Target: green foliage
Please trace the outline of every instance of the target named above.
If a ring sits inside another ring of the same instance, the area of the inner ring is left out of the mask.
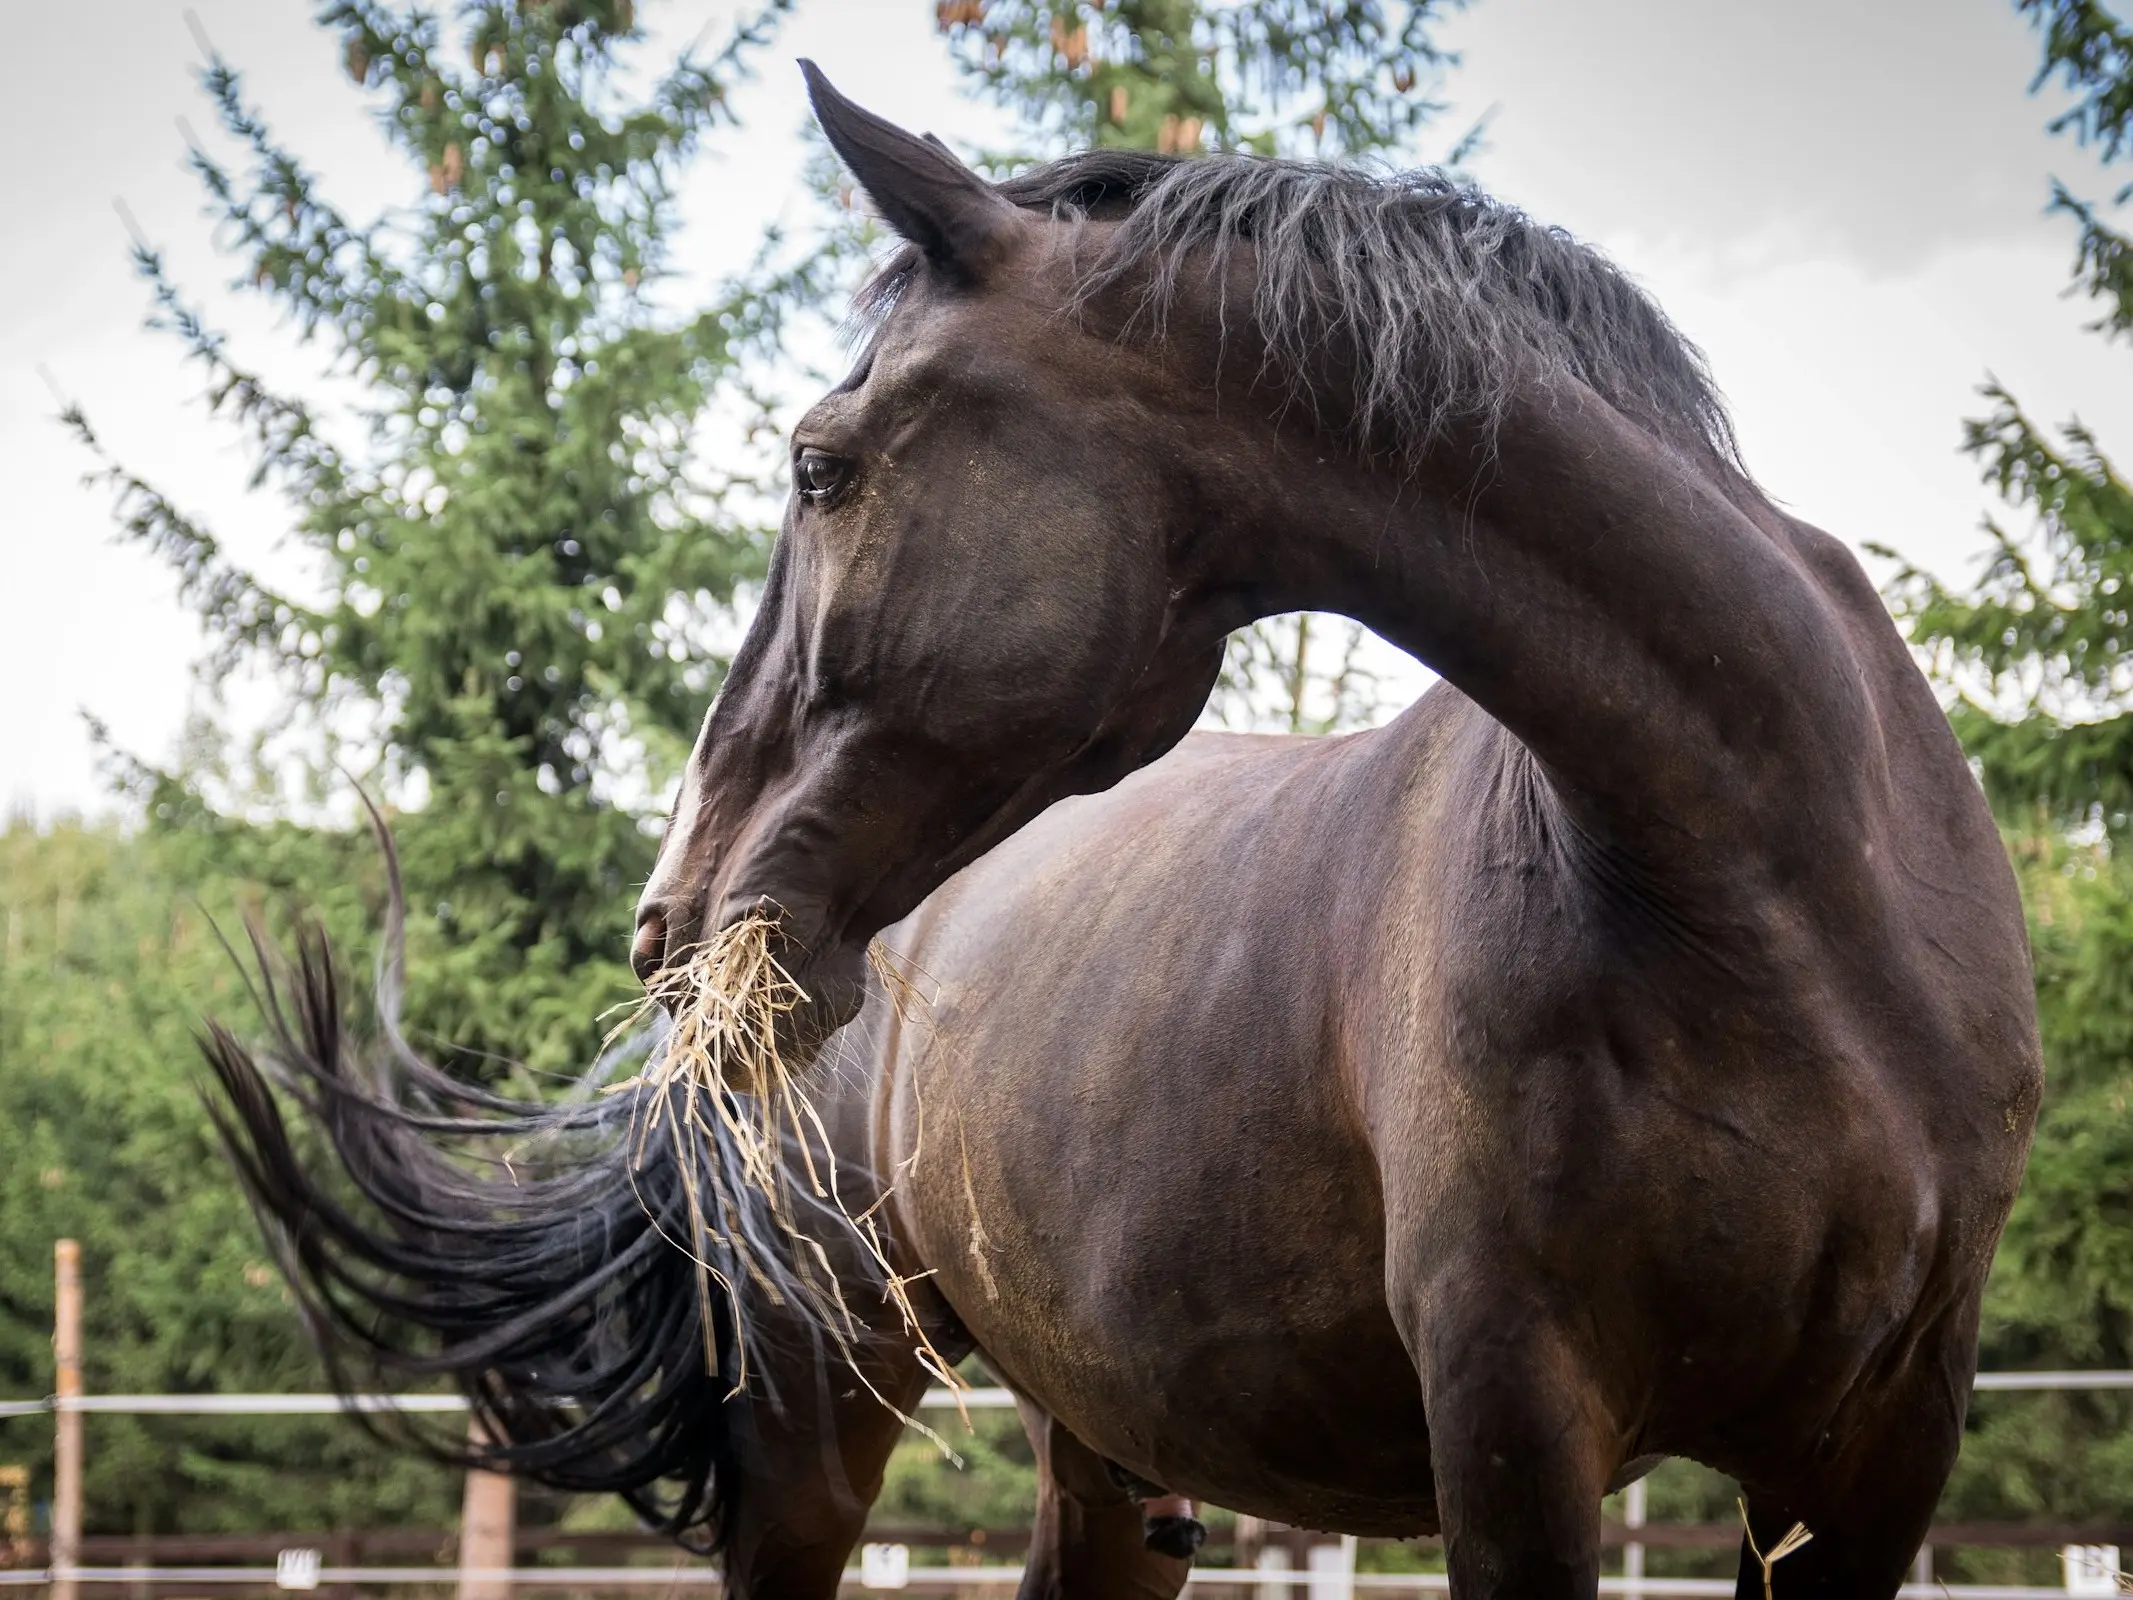
[[[2074,421],[2056,441],[2037,428],[2009,393],[1995,383],[1984,390],[1995,410],[1966,425],[1966,448],[1984,464],[1986,478],[2014,507],[2029,513],[2028,525],[2013,530],[1997,520],[1988,524],[1994,547],[1983,573],[1971,588],[1955,591],[1916,569],[1903,570],[1889,598],[1941,679],[1963,694],[1952,715],[2002,814],[2027,824],[2036,810],[2063,827],[2096,821],[2117,833],[2133,816],[2133,628],[2133,494],[2085,427]]]
[[[809,292],[808,275],[769,276],[688,314],[662,304],[676,174],[725,117],[725,88],[767,29],[751,22],[712,64],[676,63],[633,103],[616,86],[633,25],[627,0],[485,0],[438,15],[349,0],[321,11],[326,35],[410,165],[409,205],[360,224],[342,215],[246,105],[236,73],[218,59],[202,79],[237,162],[196,150],[192,164],[247,289],[268,297],[363,397],[353,411],[274,391],[205,321],[144,242],[135,257],[153,296],[152,325],[177,338],[204,373],[207,402],[249,447],[256,484],[285,498],[289,541],[309,558],[320,600],[273,591],[159,488],[98,453],[125,534],[166,558],[212,638],[211,674],[260,665],[280,676],[311,767],[348,760],[405,809],[396,821],[412,899],[410,1015],[433,1039],[549,1069],[582,1066],[599,1034],[599,1012],[635,991],[623,961],[630,898],[653,860],[648,797],[686,747],[723,666],[717,647],[763,560],[766,533],[732,510],[756,485],[697,456],[698,423],[715,403],[754,413],[736,367]],[[151,829],[138,839],[69,829],[4,835],[9,946],[0,986],[0,1201],[11,1224],[0,1273],[0,1393],[48,1391],[52,1238],[79,1237],[88,1274],[90,1386],[108,1391],[311,1389],[323,1383],[193,1094],[201,1012],[243,1021],[250,1002],[193,898],[234,928],[240,904],[298,902],[320,915],[346,951],[369,949],[380,902],[376,850],[361,833],[260,820],[287,800],[222,759],[210,736],[179,775],[129,769]],[[450,1524],[457,1479],[376,1447],[342,1420],[98,1418],[89,1421],[91,1523],[113,1531]],[[46,1464],[48,1426],[1,1424],[0,1457]]]
[[[1264,619],[1232,634],[1207,712],[1215,721],[1228,728],[1320,735],[1371,726],[1387,707],[1381,678],[1368,662],[1368,631],[1344,617],[1301,611]]]
[[[347,933],[370,915],[376,868],[350,859],[343,840],[291,827],[254,830],[249,841],[264,875],[243,883],[205,870],[210,839],[135,837],[65,825],[43,834],[16,824],[0,838],[0,1172],[0,1396],[51,1393],[52,1241],[74,1236],[83,1247],[86,1381],[91,1392],[291,1391],[324,1384],[193,1089],[201,1070],[192,1034],[200,1009],[243,1010],[242,982],[209,919],[234,928],[241,905],[270,901],[295,882]],[[167,1419],[96,1415],[86,1419],[89,1531],[127,1533],[372,1526],[395,1522],[448,1527],[456,1511],[457,1477],[382,1448],[342,1418]],[[49,1495],[50,1421],[0,1420],[0,1461],[29,1463],[37,1499]],[[195,904],[195,885],[220,878],[214,901]]]
[[[247,568],[202,520],[105,452],[85,416],[69,415],[129,538],[163,557],[210,635],[209,676],[264,667],[287,688],[289,712],[267,737],[292,741],[308,792],[280,788],[281,755],[228,751],[210,733],[175,774],[119,761],[150,825],[139,837],[73,828],[0,834],[8,944],[0,980],[0,1190],[0,1393],[48,1389],[51,1239],[79,1237],[88,1271],[90,1387],[110,1391],[303,1389],[321,1382],[195,1099],[192,1030],[203,1010],[241,1020],[249,1003],[195,896],[228,928],[255,905],[312,907],[347,951],[368,950],[381,895],[375,851],[362,835],[287,819],[328,795],[339,762],[392,804],[411,897],[409,1014],[422,1033],[469,1053],[565,1071],[587,1060],[605,1008],[635,991],[622,962],[629,900],[654,856],[650,803],[689,745],[768,546],[751,513],[766,486],[728,451],[711,461],[696,448],[707,415],[765,421],[744,364],[825,297],[849,253],[829,249],[778,272],[773,240],[750,279],[685,312],[667,298],[675,180],[691,156],[729,124],[725,95],[790,0],[774,0],[710,63],[674,62],[634,99],[622,89],[636,28],[629,0],[469,0],[437,13],[375,0],[326,0],[326,36],[409,167],[409,202],[373,219],[346,216],[253,110],[232,65],[216,59],[202,77],[221,132],[191,163],[244,291],[265,297],[359,399],[353,409],[276,388],[219,333],[145,240],[136,251],[157,328],[199,364],[208,405],[246,445],[256,487],[281,496],[306,576],[278,589]],[[1426,29],[1443,5],[1153,4],[1054,12],[1003,2],[987,12],[1005,44],[940,16],[983,88],[1028,114],[1034,140],[1340,152],[1390,150],[1423,125],[1443,62]],[[91,1419],[91,1526],[117,1532],[450,1522],[454,1477],[381,1450],[340,1419]],[[1034,1472],[1012,1417],[983,1412],[957,1475],[915,1440],[893,1464],[882,1515],[984,1526],[1027,1516]],[[1240,692],[1289,689],[1264,715],[1304,728],[1363,717],[1352,645],[1289,619],[1293,645]],[[1102,72],[1033,53],[1057,15],[1091,21]],[[46,1482],[48,1427],[0,1423],[0,1460],[27,1459]]]
[[[1995,382],[1983,390],[1992,412],[1965,425],[1965,445],[2004,500],[2027,517],[2017,529],[1991,521],[1992,553],[1979,580],[1958,591],[1911,567],[1899,573],[1888,594],[1937,673],[1960,697],[1953,718],[2003,815],[2016,827],[2100,825],[2120,838],[2133,818],[2133,635],[2127,621],[2133,586],[2133,493],[2089,430],[2076,419],[2054,434],[2037,424],[2014,396]],[[2133,33],[2095,0],[2017,0],[2043,36],[2038,86],[2055,79],[2077,94],[2076,104],[2051,124],[2112,162],[2133,154]],[[2055,184],[2053,206],[2078,224],[2075,283],[2102,307],[2097,329],[2115,338],[2133,327],[2133,247],[2100,207]]]
[[[2038,28],[2042,38],[2042,60],[2032,87],[2057,79],[2080,96],[2077,105],[2050,124],[2054,133],[2071,133],[2079,143],[2094,145],[2105,160],[2116,160],[2133,152],[2133,35],[2112,8],[2096,0],[2017,0],[2017,9]]]
[[[2076,418],[2052,436],[2004,387],[1992,382],[1983,391],[1993,410],[1965,426],[1965,449],[1979,461],[1986,481],[2026,518],[2020,527],[1989,522],[1994,548],[1979,580],[1956,591],[1908,566],[1892,582],[1888,596],[1937,673],[1960,696],[1954,717],[2000,811],[2017,827],[2100,825],[2119,837],[2133,818],[2133,674],[2133,493],[2089,430]],[[2093,0],[2017,0],[2044,36],[2038,84],[2057,78],[2077,93],[2077,104],[2052,123],[2111,161],[2133,154],[2133,34]],[[2133,327],[2133,247],[2099,207],[2054,185],[2054,206],[2078,222],[2077,285],[2103,306],[2098,329],[2114,337]]]
[[[970,1412],[970,1431],[948,1413],[929,1414],[928,1421],[938,1427],[962,1461],[960,1469],[943,1461],[938,1446],[917,1433],[908,1433],[892,1456],[870,1519],[878,1525],[916,1525],[960,1530],[1025,1526],[1032,1515],[1036,1484],[1034,1457],[1017,1415],[1013,1410],[987,1409]]]
[[[727,508],[751,484],[698,458],[697,422],[734,384],[740,353],[774,336],[798,286],[784,279],[735,290],[685,316],[659,305],[678,170],[725,117],[725,86],[768,29],[751,23],[710,67],[683,59],[631,104],[614,81],[633,23],[623,0],[463,5],[455,22],[369,0],[341,0],[320,15],[410,167],[417,203],[361,224],[342,215],[245,103],[237,73],[217,59],[203,79],[241,171],[196,148],[191,163],[251,288],[278,304],[364,392],[355,414],[326,421],[303,399],[276,393],[207,326],[145,244],[136,257],[155,299],[154,325],[176,336],[205,372],[209,405],[245,437],[259,482],[288,499],[291,538],[314,559],[327,598],[313,606],[267,589],[153,485],[107,462],[123,529],[169,561],[216,642],[215,667],[261,662],[278,671],[331,753],[366,761],[384,789],[419,800],[425,824],[405,841],[415,906],[441,935],[409,998],[424,1027],[464,1048],[561,1068],[586,1059],[603,1009],[631,992],[621,958],[626,901],[652,862],[648,786],[678,760],[721,676],[717,641],[745,584],[761,572],[768,534]],[[163,785],[156,804],[193,816]]]
[[[2054,1078],[2025,1192],[2007,1233],[2009,1271],[1992,1307],[1995,1341],[2022,1365],[2133,1367],[2133,1195],[2123,1181],[2133,1166],[2133,1119],[2127,1116],[2128,1095],[2133,1093],[2133,867],[2106,850],[2039,844],[2024,869],[2037,959],[2041,1027]]]
[[[1365,0],[1330,5],[1318,0],[1079,0],[940,0],[935,14],[963,69],[994,99],[1020,112],[1029,130],[1053,149],[1099,145],[1188,152],[1208,147],[1261,153],[1372,154],[1404,147],[1441,107],[1430,97],[1448,60],[1430,35],[1445,6],[1437,0],[1391,5]]]
[[[1965,446],[2020,521],[1989,523],[1993,549],[1976,583],[1955,589],[1912,567],[1892,580],[1888,598],[1953,703],[1951,717],[2015,846],[2036,958],[2040,1025],[2050,1075],[2030,1167],[1994,1267],[1981,1339],[1986,1367],[2133,1366],[2133,1126],[2126,1113],[2133,1079],[2133,797],[2133,493],[2093,435],[2076,419],[2054,433],[2039,426],[2009,391],[1990,384],[1990,414],[1966,425]],[[2120,1394],[2078,1393],[1980,1397],[1944,1513],[1964,1517],[2126,1518],[2133,1507],[2133,1401]],[[2114,161],[2133,155],[2133,34],[2091,0],[2019,0],[2044,38],[2039,84],[2057,77],[2080,98],[2054,125]],[[2077,223],[2076,284],[2103,304],[2097,330],[2115,338],[2133,326],[2128,244],[2103,208],[2056,188],[2054,205]],[[1968,1558],[1963,1575],[1980,1579],[2040,1576],[2019,1562]]]
[[[2133,868],[2106,846],[2081,846],[2041,833],[2021,843],[2019,858],[2037,963],[2040,1024],[2051,1075],[2029,1170],[1996,1263],[1982,1334],[1985,1366],[2022,1368],[2123,1368],[2133,1364],[2133,1202],[2124,1177],[2133,1167],[2133,1119],[2126,1114],[2133,1089]],[[1975,1405],[1967,1446],[1948,1496],[1948,1514],[1960,1516],[2123,1519],[2133,1507],[2133,1397],[2111,1392],[1982,1396]]]

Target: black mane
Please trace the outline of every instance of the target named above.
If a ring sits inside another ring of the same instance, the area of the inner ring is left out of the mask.
[[[1142,285],[1144,317],[1158,329],[1187,277],[1220,273],[1240,245],[1250,247],[1256,288],[1251,311],[1274,379],[1305,402],[1330,340],[1354,357],[1351,431],[1365,445],[1412,457],[1460,421],[1492,430],[1509,402],[1524,356],[1579,382],[1631,421],[1714,472],[1728,488],[1748,488],[1729,419],[1701,356],[1643,290],[1595,249],[1435,170],[1389,173],[1335,165],[1228,155],[1186,157],[1096,149],[1018,175],[997,186],[1016,205],[1065,221],[1096,218],[1120,224],[1080,284],[1082,300],[1132,279]],[[884,314],[921,265],[919,253],[906,246],[861,290],[861,314]]]

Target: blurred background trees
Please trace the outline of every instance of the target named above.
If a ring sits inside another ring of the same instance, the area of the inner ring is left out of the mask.
[[[1448,63],[1432,32],[1450,6],[1441,0],[1413,4],[1325,3],[1321,0],[1249,0],[1221,5],[1195,0],[1121,0],[1064,4],[1030,0],[940,0],[935,16],[959,66],[984,95],[1017,111],[1035,149],[1048,156],[1095,145],[1190,153],[1208,149],[1305,156],[1414,154],[1413,143],[1442,109],[1433,94]]]
[[[53,1240],[71,1235],[82,1243],[88,1392],[315,1391],[325,1382],[195,1095],[195,1031],[203,1011],[238,1016],[249,1006],[242,980],[200,902],[255,899],[258,887],[229,884],[219,842],[156,832],[127,837],[67,823],[41,833],[17,826],[0,833],[0,1106],[0,1398],[24,1398],[52,1393]],[[93,1532],[231,1531],[401,1524],[447,1528],[458,1510],[458,1477],[378,1447],[340,1418],[174,1418],[88,1417],[86,1498]],[[362,938],[368,922],[362,897],[339,890],[331,870],[358,855],[283,823],[253,829],[246,854],[264,882],[281,877],[290,891],[318,895],[327,920]],[[30,1463],[36,1500],[49,1497],[50,1419],[0,1419],[0,1463]]]
[[[762,569],[768,533],[733,507],[745,453],[706,458],[703,419],[734,383],[741,346],[771,339],[796,287],[784,279],[733,287],[712,305],[679,314],[660,305],[678,169],[725,118],[726,85],[770,32],[777,8],[743,26],[715,62],[675,62],[638,102],[618,93],[615,55],[633,28],[628,0],[485,1],[451,19],[365,0],[341,0],[321,12],[321,48],[335,49],[410,166],[410,203],[375,221],[346,218],[247,106],[237,71],[215,56],[202,81],[238,167],[195,147],[190,162],[242,276],[354,383],[355,403],[326,406],[271,390],[195,312],[148,242],[136,248],[158,329],[181,340],[202,371],[208,405],[244,437],[258,486],[287,500],[289,535],[322,578],[319,601],[277,594],[229,560],[211,532],[117,462],[104,464],[124,531],[168,560],[215,642],[217,668],[262,667],[276,675],[311,769],[336,759],[408,811],[402,841],[425,943],[410,1003],[421,1026],[465,1049],[555,1070],[589,1058],[599,1012],[627,993],[613,910],[650,869],[655,801],[717,686],[736,592]],[[177,825],[217,798],[198,771],[139,775],[159,820]]]
[[[189,162],[243,288],[272,302],[332,372],[319,395],[277,390],[210,324],[149,239],[135,240],[154,331],[182,345],[317,582],[286,593],[234,561],[212,529],[100,446],[91,416],[66,414],[127,536],[161,555],[212,639],[211,677],[265,676],[285,710],[247,746],[209,725],[170,771],[113,752],[145,829],[8,828],[0,1012],[0,1182],[11,1226],[0,1246],[0,1395],[47,1391],[51,1238],[82,1238],[94,1315],[89,1385],[107,1391],[304,1389],[320,1381],[193,1098],[195,1019],[247,1006],[215,931],[249,912],[309,907],[350,953],[368,950],[383,891],[372,845],[347,827],[345,771],[389,804],[411,892],[409,1020],[474,1074],[567,1072],[591,1059],[605,1012],[635,991],[625,960],[630,902],[652,863],[663,797],[718,685],[767,555],[782,471],[772,404],[782,334],[839,318],[871,230],[853,215],[826,218],[817,250],[774,250],[699,306],[668,293],[677,179],[713,143],[739,148],[728,99],[792,1],[768,0],[708,56],[645,66],[632,0],[475,0],[436,12],[374,0],[326,0],[319,32],[408,164],[406,200],[378,218],[349,217],[249,105],[236,61],[210,53],[201,83],[219,132]],[[1102,137],[1180,150],[1396,151],[1434,112],[1433,6],[1165,3],[936,8],[935,22],[977,88],[1020,114],[1024,160]],[[92,1525],[113,1532],[450,1522],[450,1477],[381,1453],[340,1422],[112,1420],[95,1421]],[[1372,711],[1350,624],[1288,620],[1287,649],[1234,655],[1230,716],[1297,728],[1359,723]],[[950,1481],[923,1447],[898,1462],[885,1512],[986,1521],[1034,1483],[1012,1418],[988,1417],[968,1474]],[[0,1458],[47,1466],[43,1427],[0,1422]]]
[[[10,1185],[0,1390],[48,1391],[49,1239],[81,1237],[95,1322],[89,1383],[104,1390],[280,1389],[320,1382],[192,1095],[196,1018],[246,1006],[208,920],[284,903],[314,907],[348,952],[368,949],[382,890],[373,846],[320,820],[339,764],[394,806],[411,897],[410,1019],[473,1071],[566,1071],[591,1060],[604,1012],[632,993],[619,929],[654,856],[657,800],[718,684],[738,600],[763,567],[769,532],[741,508],[753,487],[746,449],[704,450],[714,404],[746,435],[759,410],[736,375],[742,350],[768,344],[811,286],[804,272],[732,286],[707,306],[676,311],[661,301],[679,169],[729,118],[726,88],[773,31],[781,3],[744,22],[714,59],[672,62],[638,99],[621,92],[617,60],[636,28],[628,0],[483,0],[444,16],[365,0],[335,0],[320,11],[321,36],[409,164],[408,200],[379,219],[350,219],[250,110],[234,66],[212,55],[201,82],[233,164],[196,146],[189,162],[244,285],[275,303],[355,399],[276,392],[202,318],[145,239],[135,249],[156,331],[179,340],[202,372],[205,402],[245,443],[256,488],[286,501],[288,538],[319,577],[315,596],[280,593],[232,561],[211,530],[99,448],[90,418],[68,413],[128,536],[163,555],[214,644],[210,673],[264,672],[287,706],[270,739],[235,753],[206,730],[198,758],[171,772],[117,758],[149,824],[144,833],[9,831],[8,958],[0,973],[0,1146]],[[346,1424],[255,1420],[201,1425],[98,1419],[94,1524],[117,1531],[450,1521],[450,1478],[371,1448]]]
[[[772,41],[788,0],[775,0],[705,56],[646,66],[631,0],[483,0],[431,14],[367,0],[329,0],[319,32],[407,159],[406,202],[379,219],[350,219],[250,110],[234,63],[215,58],[202,82],[221,131],[192,165],[240,278],[330,359],[338,388],[309,397],[274,390],[198,312],[146,239],[137,254],[155,329],[182,342],[319,578],[314,592],[283,594],[233,562],[210,530],[122,462],[91,454],[126,534],[163,554],[214,640],[213,671],[269,674],[289,711],[251,748],[207,731],[174,771],[116,758],[145,826],[0,832],[0,1363],[0,1396],[49,1389],[50,1239],[80,1236],[90,1277],[92,1390],[293,1389],[320,1381],[192,1096],[194,1019],[245,1005],[209,919],[304,904],[353,952],[367,951],[381,891],[373,847],[349,829],[339,763],[393,805],[413,899],[412,1020],[475,1072],[566,1072],[588,1059],[604,1009],[627,998],[628,905],[653,856],[659,802],[719,681],[765,558],[778,486],[775,365],[840,312],[868,225],[834,210],[808,249],[785,243],[695,305],[673,293],[674,186],[694,156],[738,143],[727,92]],[[2133,1134],[2133,879],[2120,848],[2133,826],[2133,499],[2100,442],[1993,387],[1967,444],[2008,505],[1987,570],[1964,588],[1903,568],[1888,595],[1937,678],[2007,830],[2030,904],[2051,1083],[2032,1170],[1994,1276],[1985,1339],[1988,1366],[2133,1366]],[[1449,3],[1324,5],[1317,0],[940,0],[931,16],[973,92],[1014,113],[1014,148],[971,155],[1005,165],[1085,144],[1456,161],[1468,140],[1437,140],[1437,93],[1451,67],[1431,31]],[[376,1450],[338,1420],[188,1421],[94,1420],[90,1512],[105,1531],[449,1524],[458,1500],[451,1477]],[[2071,1393],[1982,1400],[1947,1510],[1969,1518],[2133,1516],[2133,1400]],[[1212,711],[1229,724],[1315,732],[1364,724],[1386,708],[1362,631],[1340,618],[1289,616],[1238,635]],[[2019,0],[2042,41],[2043,73],[2082,95],[2061,131],[2121,161],[2133,126],[2133,40],[2090,0]],[[982,1526],[1027,1505],[1033,1479],[1014,1422],[990,1416],[959,1475],[917,1443],[891,1467],[884,1516]],[[2104,339],[2133,330],[2133,274],[2114,196],[2055,195]],[[1651,1487],[1655,1517],[1725,1515],[1731,1490],[1711,1475],[1670,1467]],[[47,1467],[44,1425],[0,1422],[0,1459]],[[1950,1576],[2040,1576],[1972,1556]],[[92,453],[94,418],[70,419]]]

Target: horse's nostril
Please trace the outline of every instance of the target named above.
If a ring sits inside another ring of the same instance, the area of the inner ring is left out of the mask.
[[[647,910],[640,917],[631,952],[631,964],[640,981],[648,985],[664,963],[667,940],[667,928],[665,916],[659,910]]]

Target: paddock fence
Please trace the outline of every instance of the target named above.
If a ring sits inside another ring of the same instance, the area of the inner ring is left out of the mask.
[[[83,1392],[79,1253],[71,1240],[55,1248],[55,1393],[0,1402],[0,1422],[49,1416],[54,1426],[54,1482],[48,1538],[34,1537],[27,1523],[27,1479],[1,1470],[0,1591],[47,1591],[54,1600],[81,1600],[85,1589],[141,1600],[319,1591],[330,1600],[381,1591],[401,1600],[512,1600],[535,1596],[710,1592],[722,1581],[712,1564],[677,1557],[670,1543],[648,1533],[539,1528],[476,1528],[482,1473],[469,1474],[467,1513],[460,1531],[398,1529],[215,1535],[84,1535],[82,1498],[83,1418],[94,1415],[197,1417],[316,1416],[347,1412],[466,1413],[466,1400],[457,1395],[215,1394],[91,1395]],[[2133,1547],[2133,1524],[1945,1523],[1934,1525],[1902,1600],[2065,1600],[2071,1596],[2133,1596],[2119,1553]],[[1360,1594],[1435,1595],[1449,1592],[1443,1573],[1356,1570],[1359,1541],[1240,1518],[1236,1532],[1218,1531],[1188,1580],[1197,1600],[1352,1600]],[[1010,1600],[1019,1582],[1031,1529],[873,1525],[866,1532],[861,1562],[843,1574],[848,1595],[890,1592],[968,1600]],[[1741,1542],[1738,1523],[1650,1523],[1640,1483],[1623,1495],[1624,1516],[1603,1522],[1603,1546],[1620,1554],[1624,1572],[1601,1578],[1601,1594],[1640,1597],[1732,1596],[1734,1580],[1645,1575],[1648,1551],[1732,1551]],[[1950,1584],[1933,1580],[1934,1552],[1951,1548],[2058,1551],[2063,1580],[2060,1585]],[[1998,1371],[1977,1374],[1976,1392],[2133,1391],[2133,1371]],[[1014,1397],[1004,1388],[929,1389],[923,1408],[1012,1409]]]

